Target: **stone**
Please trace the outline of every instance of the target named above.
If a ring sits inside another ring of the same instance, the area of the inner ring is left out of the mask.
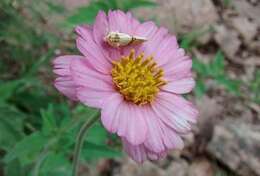
[[[202,159],[204,158],[200,159],[194,160],[192,164],[189,169],[189,176],[214,176],[214,172],[212,164],[206,159]]]
[[[141,165],[136,163],[132,160],[131,159],[127,159],[123,164],[121,170],[120,176],[167,176],[165,171],[157,166],[151,162],[147,161],[145,162]]]
[[[207,147],[208,153],[217,159],[236,173],[242,176],[260,176],[260,125],[254,124],[255,125],[248,124],[240,120],[234,119],[228,119],[214,127],[214,131],[213,136]]]
[[[260,17],[259,19],[260,13],[260,3],[256,4],[258,5],[253,5],[248,2],[245,0],[233,0],[231,1],[232,5],[237,13],[241,16],[245,16],[246,17],[253,20],[259,27],[260,25]]]
[[[142,18],[147,20],[149,18],[153,18],[153,15],[156,14],[156,21],[160,21],[160,25],[167,27],[172,32],[184,34],[193,30],[208,29],[210,25],[215,24],[219,17],[213,4],[211,0],[195,0],[197,1],[191,0],[157,0],[154,2],[158,3],[158,7],[151,9],[146,10],[142,9],[137,10],[137,14]]]
[[[242,36],[247,43],[252,41],[256,35],[257,33],[257,28],[258,26],[254,23],[248,20],[249,19],[245,17],[241,17],[240,16],[232,18],[232,22],[233,26]]]
[[[239,39],[239,35],[237,31],[230,29],[223,25],[216,25],[215,28],[216,32],[214,37],[219,46],[225,54],[226,56],[230,58],[234,58],[235,56],[235,55],[239,49],[240,45],[241,45],[241,41]]]
[[[179,159],[174,161],[173,161],[169,167],[167,168],[166,173],[167,171],[167,176],[188,176],[188,171],[189,167],[188,163],[184,160],[183,159]]]

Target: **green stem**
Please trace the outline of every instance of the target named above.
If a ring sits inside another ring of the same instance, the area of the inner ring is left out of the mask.
[[[76,141],[74,153],[73,164],[72,176],[77,176],[78,173],[79,163],[81,149],[83,144],[85,135],[88,129],[98,120],[100,116],[100,112],[99,111],[95,113],[89,119],[89,120],[84,123],[84,124],[81,128],[78,134]]]

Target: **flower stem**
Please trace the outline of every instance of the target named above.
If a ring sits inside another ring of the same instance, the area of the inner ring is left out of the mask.
[[[83,144],[85,135],[88,129],[99,119],[100,115],[100,111],[97,111],[90,117],[88,121],[85,122],[81,128],[77,136],[75,147],[74,153],[73,164],[72,176],[77,176],[78,173],[79,163],[81,149]]]

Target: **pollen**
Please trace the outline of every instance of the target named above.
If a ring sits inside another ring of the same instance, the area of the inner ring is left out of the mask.
[[[128,56],[121,57],[119,61],[113,62],[113,67],[111,72],[113,81],[117,90],[124,96],[125,100],[130,101],[138,105],[143,105],[152,102],[155,98],[160,89],[160,87],[166,84],[166,81],[162,79],[164,74],[163,69],[158,67],[152,56],[145,58],[143,53],[142,53],[135,57],[135,52],[133,49]]]

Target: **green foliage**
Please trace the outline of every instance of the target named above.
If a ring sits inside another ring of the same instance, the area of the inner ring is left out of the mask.
[[[153,7],[157,4],[153,2],[148,0],[97,0],[95,1],[91,1],[91,3],[87,6],[80,7],[75,13],[66,20],[66,25],[70,27],[74,27],[76,25],[89,23],[88,24],[94,23],[93,22],[99,10],[104,10],[102,11],[108,12],[109,10],[113,10],[120,9],[124,11],[128,11],[135,8],[146,7]]]
[[[182,36],[181,37],[181,45],[180,43],[181,48],[183,48],[187,50],[189,50],[193,47],[196,46],[196,40],[200,37],[208,33],[213,31],[213,28],[211,27],[207,28],[209,29],[200,30],[196,30],[186,34]]]
[[[255,76],[253,80],[249,83],[250,85],[249,84],[249,89],[251,93],[251,99],[257,103],[258,104],[260,104],[260,70],[257,70],[255,74]]]
[[[225,72],[224,57],[224,55],[219,50],[211,63],[207,64],[203,63],[199,60],[195,58],[194,60],[193,58],[193,68],[197,73],[198,78],[196,86],[194,91],[196,96],[199,97],[203,96],[206,92],[208,88],[205,86],[204,81],[208,79],[213,79],[217,84],[222,86],[227,90],[237,96],[241,95],[240,94],[240,90],[239,90],[241,83],[240,81],[229,78]]]

